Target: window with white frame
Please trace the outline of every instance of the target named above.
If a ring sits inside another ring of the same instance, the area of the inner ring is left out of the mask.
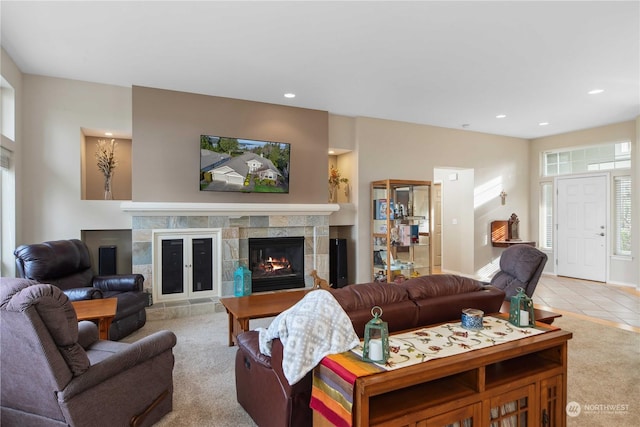
[[[542,166],[542,175],[546,177],[570,174],[586,173],[594,171],[612,170],[619,169],[627,169],[631,167],[631,143],[627,141],[599,145],[561,150],[556,150],[543,153]]]
[[[552,249],[553,245],[553,182],[542,182],[540,185],[540,222],[539,233],[540,247],[544,249]]]
[[[614,254],[621,255],[627,256],[631,255],[631,176],[616,176],[614,179],[614,219],[615,222],[614,227],[615,231]]]

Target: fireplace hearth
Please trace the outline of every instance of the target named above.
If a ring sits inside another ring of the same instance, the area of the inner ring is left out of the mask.
[[[304,288],[304,237],[270,237],[268,238],[249,238],[249,268],[252,273],[252,292],[258,292],[299,288]]]

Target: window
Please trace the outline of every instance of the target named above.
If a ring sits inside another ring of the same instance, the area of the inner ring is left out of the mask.
[[[561,175],[583,173],[597,171],[620,169],[626,169],[631,167],[631,144],[628,140],[623,142],[611,143],[600,145],[581,148],[574,148],[562,151],[547,152],[543,153],[543,160],[542,175],[547,177]]]
[[[0,75],[0,100],[1,110],[0,130],[2,135],[12,141],[15,141],[15,89]]]
[[[15,190],[14,169],[13,165],[12,152],[3,147],[0,147],[0,250],[0,275],[5,276],[13,275],[13,255],[12,250],[15,246],[15,208]]]
[[[544,249],[552,249],[553,235],[553,183],[549,182],[542,182],[540,185],[540,228],[539,226],[540,234],[539,238],[540,240],[540,247]]]
[[[615,235],[614,253],[617,255],[631,255],[631,176],[618,176],[614,178],[614,209],[615,225],[614,223]]]

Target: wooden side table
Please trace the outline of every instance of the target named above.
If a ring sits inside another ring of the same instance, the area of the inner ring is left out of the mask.
[[[117,305],[117,298],[109,298],[105,299],[97,299],[77,301],[71,301],[77,315],[78,321],[87,320],[98,321],[99,337],[103,340],[108,340],[110,326],[115,316]]]

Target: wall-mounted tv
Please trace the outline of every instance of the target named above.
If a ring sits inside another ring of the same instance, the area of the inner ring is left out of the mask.
[[[290,154],[290,143],[285,143],[206,135],[200,135],[200,191],[209,191],[239,192],[252,193],[289,193]]]

